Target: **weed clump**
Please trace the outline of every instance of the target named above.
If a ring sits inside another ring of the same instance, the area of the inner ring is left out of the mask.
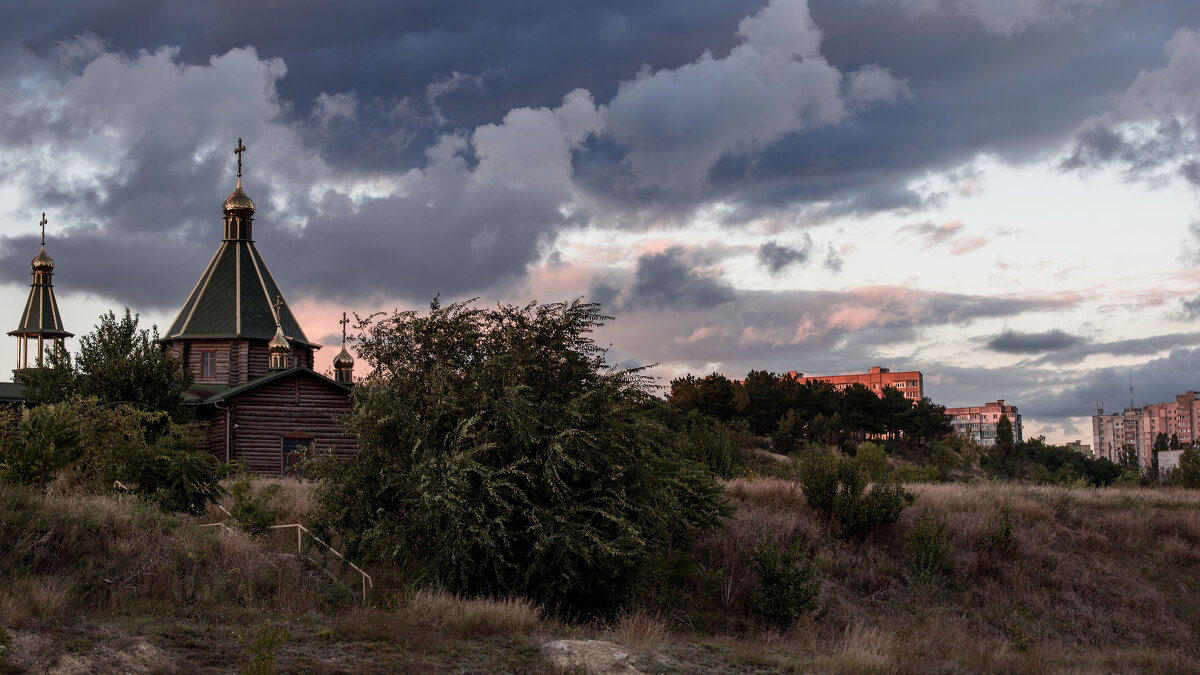
[[[950,554],[950,532],[946,524],[927,515],[923,515],[918,520],[915,528],[910,534],[907,544],[907,549],[912,561],[912,567],[917,579],[928,579],[938,573],[950,573],[953,568],[953,560]]]
[[[999,513],[992,517],[984,527],[981,534],[979,545],[980,550],[992,552],[1007,551],[1014,547],[1013,535],[1015,526],[1015,520],[1012,510],[1011,505],[1005,504]]]
[[[276,655],[275,650],[291,639],[291,633],[285,628],[272,627],[268,619],[245,648],[250,659],[243,666],[240,672],[244,675],[273,675],[278,672],[275,662]]]

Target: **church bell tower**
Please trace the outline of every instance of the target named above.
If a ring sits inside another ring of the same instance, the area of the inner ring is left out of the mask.
[[[43,366],[44,351],[48,345],[61,350],[65,339],[74,335],[64,330],[53,288],[52,279],[55,264],[45,251],[45,227],[48,222],[43,212],[40,223],[42,234],[40,253],[31,261],[32,277],[31,288],[19,327],[7,334],[18,338],[18,359],[15,374],[18,380],[21,371],[29,368],[31,341],[35,341],[36,356],[35,363],[38,368]]]

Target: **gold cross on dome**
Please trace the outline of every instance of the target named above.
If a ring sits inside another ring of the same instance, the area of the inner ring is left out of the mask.
[[[239,179],[242,175],[242,154],[248,149],[243,145],[241,136],[238,140],[238,147],[234,149],[234,153],[238,156],[238,170],[237,175]]]
[[[276,316],[277,323],[281,322],[281,315],[280,311],[283,304],[283,300],[280,294],[277,294],[276,300],[274,304]]]
[[[344,346],[346,336],[346,325],[349,323],[346,312],[343,312],[343,317],[339,322],[342,326],[342,341]]]
[[[42,217],[40,222],[42,239],[41,240],[42,245],[44,248],[45,240],[45,227],[48,222],[46,218],[45,212],[43,212]]]

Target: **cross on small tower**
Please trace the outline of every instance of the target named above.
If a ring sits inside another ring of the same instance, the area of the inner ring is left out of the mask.
[[[346,312],[343,312],[343,318],[339,322],[342,326],[342,340],[343,346],[345,345],[346,335],[346,325],[349,323]]]
[[[280,294],[277,294],[276,300],[274,304],[276,317],[277,325],[279,325],[281,321],[281,316],[280,312],[283,304],[283,300]]]
[[[45,212],[43,212],[42,217],[40,222],[42,238],[41,241],[42,246],[44,247],[45,241],[45,227],[48,222],[46,218]]]
[[[242,154],[248,149],[243,145],[241,136],[238,141],[238,147],[234,149],[234,153],[238,156],[238,170],[237,175],[240,179],[242,175]]]

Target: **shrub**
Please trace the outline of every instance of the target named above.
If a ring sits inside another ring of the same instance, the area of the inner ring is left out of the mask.
[[[10,482],[39,485],[43,487],[53,479],[56,472],[76,462],[82,455],[83,449],[80,443],[83,420],[76,406],[70,403],[43,405],[24,409],[15,433],[5,438],[3,454],[0,458],[0,476]]]
[[[263,490],[255,490],[252,478],[249,474],[241,473],[227,491],[232,499],[231,514],[241,529],[252,535],[261,535],[274,525],[281,514],[281,510],[275,503],[281,490],[280,486],[276,484],[267,485]]]
[[[219,462],[209,453],[198,450],[200,430],[189,425],[173,425],[170,431],[152,446],[136,445],[125,449],[122,479],[133,483],[138,494],[168,512],[183,512],[196,515],[204,512],[208,503],[215,503],[224,492],[219,483],[221,475]]]
[[[749,557],[749,565],[758,578],[758,584],[748,599],[748,608],[753,615],[785,629],[795,624],[802,616],[815,608],[820,584],[815,563],[810,555],[806,542],[798,538],[785,548],[775,536],[771,535],[758,540]]]
[[[831,515],[838,492],[844,465],[853,460],[846,460],[839,455],[817,450],[812,450],[798,460],[799,472],[806,501],[811,508]]]
[[[278,672],[275,663],[275,650],[291,639],[291,633],[287,629],[271,627],[270,621],[266,621],[253,638],[246,644],[246,650],[250,660],[242,666],[241,673],[245,675],[272,675]]]
[[[677,437],[680,456],[704,465],[715,474],[724,478],[733,478],[739,465],[739,453],[734,437],[734,433],[729,427],[713,418],[692,412],[688,417]]]
[[[902,464],[895,469],[893,474],[898,481],[902,483],[928,483],[939,482],[941,479],[941,473],[937,466],[929,464],[918,465],[914,464]]]
[[[858,446],[855,457],[859,466],[868,476],[873,481],[880,481],[886,478],[891,472],[888,462],[888,454],[884,447],[874,442],[864,442]]]
[[[477,309],[468,302],[444,306],[434,300],[426,317],[409,312],[364,320],[357,350],[373,371],[354,391],[347,423],[358,437],[360,453],[334,471],[318,471],[318,520],[344,540],[352,556],[383,555],[409,573],[414,581],[469,596],[525,596],[550,609],[573,614],[605,613],[620,605],[661,552],[681,547],[700,529],[717,527],[728,512],[723,490],[707,467],[682,455],[681,440],[662,423],[654,384],[638,370],[612,369],[589,333],[605,319],[594,304],[579,302]]]
[[[939,572],[948,573],[953,570],[953,560],[950,554],[950,534],[947,525],[943,522],[937,521],[929,515],[922,515],[918,520],[914,529],[910,534],[907,545],[907,549],[911,559],[913,570],[917,577],[926,579]]]
[[[848,458],[838,454],[813,452],[800,460],[800,473],[806,500],[810,507],[822,512],[839,523],[843,536],[849,537],[868,533],[897,521],[901,510],[914,499],[893,476],[871,483],[868,467],[863,466],[857,458]]]

